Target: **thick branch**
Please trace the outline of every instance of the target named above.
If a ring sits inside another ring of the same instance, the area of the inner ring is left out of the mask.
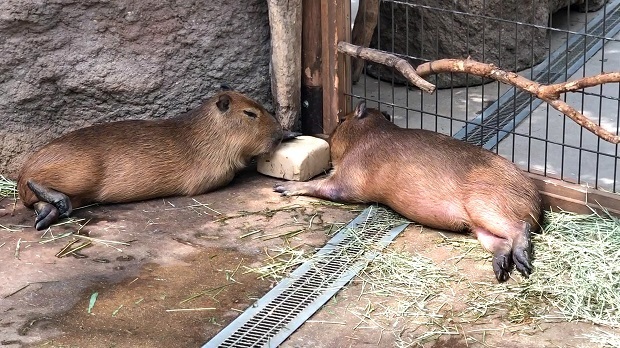
[[[611,82],[620,82],[620,73],[612,73],[602,74],[573,81],[550,85],[543,85],[512,72],[508,72],[500,69],[491,64],[482,63],[468,59],[464,60],[450,59],[443,59],[422,64],[415,70],[420,77],[425,77],[434,74],[452,72],[466,73],[496,80],[526,91],[546,102],[554,108],[599,137],[609,142],[616,144],[620,143],[620,136],[609,132],[590,120],[575,109],[559,99],[560,94]]]
[[[544,93],[549,94],[557,93],[557,98],[559,98],[559,94],[567,92],[572,92],[578,90],[603,84],[607,83],[618,82],[620,81],[620,72],[613,72],[611,73],[604,73],[597,75],[589,77],[585,77],[581,79],[575,81],[571,81],[555,84],[550,85],[542,87]]]
[[[342,41],[338,43],[338,51],[347,54],[351,56],[368,60],[394,68],[407,78],[411,83],[427,93],[433,93],[435,90],[435,86],[422,78],[417,74],[415,69],[405,60],[394,55],[373,49],[361,47]]]

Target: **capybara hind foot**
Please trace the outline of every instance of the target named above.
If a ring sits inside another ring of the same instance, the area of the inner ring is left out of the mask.
[[[500,252],[493,255],[492,265],[496,278],[499,282],[505,282],[509,277],[511,271],[513,267],[512,259],[510,253]]]
[[[472,227],[472,231],[476,236],[478,240],[484,248],[493,254],[492,266],[497,280],[500,282],[504,282],[508,279],[514,265],[512,253],[512,246],[508,240],[497,236],[493,234],[484,228],[480,227]]]
[[[39,200],[45,202],[52,204],[58,210],[59,218],[67,217],[71,214],[72,210],[72,205],[70,200],[68,196],[62,193],[49,188],[39,184],[31,180],[28,180],[27,183],[28,186]]]
[[[34,209],[36,213],[35,226],[36,230],[42,230],[48,227],[59,219],[60,214],[58,209],[53,205],[47,202],[39,201],[34,204]]]
[[[531,265],[532,255],[531,233],[530,231],[531,225],[525,221],[523,224],[523,233],[519,239],[515,239],[513,243],[512,258],[517,270],[525,277],[529,277],[532,271],[532,263]]]

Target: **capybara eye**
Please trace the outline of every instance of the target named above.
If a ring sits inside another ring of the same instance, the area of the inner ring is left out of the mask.
[[[244,110],[244,113],[248,116],[254,118],[258,117],[256,116],[258,115],[254,112],[246,110]]]

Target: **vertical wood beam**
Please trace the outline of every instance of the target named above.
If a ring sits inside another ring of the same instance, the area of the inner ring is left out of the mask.
[[[321,8],[321,1],[313,0],[302,0],[302,70],[301,93],[301,120],[302,132],[305,134],[319,134],[324,133],[323,128],[323,110],[322,45]]]
[[[328,0],[321,0],[321,23],[323,35],[322,40],[322,66],[323,70],[322,74],[323,84],[323,129],[326,134],[331,134],[336,127],[339,117],[349,112],[350,106],[350,97],[344,94],[350,94],[351,79],[350,68],[350,57],[338,54],[337,45],[339,41],[343,41],[350,42],[351,35],[350,12],[350,1]]]

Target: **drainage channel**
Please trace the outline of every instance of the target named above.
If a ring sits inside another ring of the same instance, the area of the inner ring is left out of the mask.
[[[604,43],[603,37],[612,37],[620,31],[620,0],[610,1],[607,7],[607,11],[596,16],[588,22],[586,28],[571,36],[566,44],[556,50],[542,62],[533,68],[532,79],[537,82],[546,84],[564,81],[584,65],[595,54],[601,49]],[[454,137],[472,144],[481,145],[488,149],[492,149],[535,109],[543,102],[521,89],[515,92],[515,88],[511,88],[473,120],[455,134]]]
[[[346,226],[340,229],[335,236],[308,261],[299,267],[269,292],[250,307],[229,325],[203,346],[203,348],[220,347],[275,347],[279,345],[299,327],[373,259],[378,255],[380,251],[392,241],[410,223],[398,215],[382,207],[370,206]]]

